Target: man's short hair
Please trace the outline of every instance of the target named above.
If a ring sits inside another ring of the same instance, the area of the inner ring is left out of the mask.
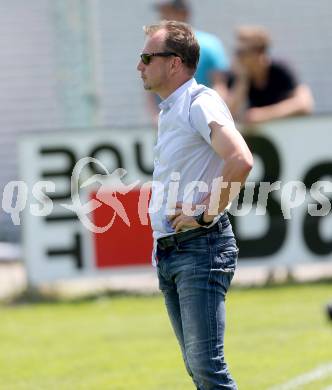
[[[266,29],[261,26],[249,25],[247,26],[242,26],[238,27],[236,31],[236,35],[237,39],[252,49],[259,51],[264,52],[268,50],[271,44],[271,40],[270,35]]]
[[[191,75],[195,73],[199,59],[200,49],[198,42],[190,25],[186,23],[175,21],[162,21],[158,23],[146,26],[143,28],[146,35],[151,36],[159,30],[166,30],[165,46],[163,50],[174,52],[179,55],[183,62],[190,71]]]

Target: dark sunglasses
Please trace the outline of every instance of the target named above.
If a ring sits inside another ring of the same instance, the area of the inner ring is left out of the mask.
[[[166,51],[166,52],[146,53],[142,53],[140,56],[141,59],[144,65],[149,65],[152,59],[152,57],[158,57],[156,56],[162,57],[166,57],[175,56],[179,57],[179,55],[174,52],[170,52]]]

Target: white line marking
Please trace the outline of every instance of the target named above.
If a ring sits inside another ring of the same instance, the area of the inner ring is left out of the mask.
[[[268,390],[294,390],[302,386],[329,376],[332,375],[332,362],[318,367],[312,371],[299,376],[284,384],[273,387]],[[324,390],[332,390],[332,387],[330,387]]]

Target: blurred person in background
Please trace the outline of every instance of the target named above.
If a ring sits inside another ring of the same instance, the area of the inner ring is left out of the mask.
[[[227,212],[230,203],[238,193],[230,184],[234,182],[243,185],[253,165],[252,156],[242,136],[236,129],[229,110],[217,92],[195,81],[194,76],[199,58],[199,45],[193,31],[188,24],[174,21],[165,21],[145,27],[146,40],[137,69],[140,73],[145,89],[158,94],[162,100],[158,124],[158,137],[154,152],[154,163],[153,182],[162,186],[153,186],[149,210],[154,242],[153,260],[156,266],[160,289],[163,293],[169,316],[180,345],[187,370],[199,390],[225,389],[236,390],[236,385],[229,372],[224,355],[225,299],[236,268],[238,250]],[[215,179],[224,184],[220,190],[213,191]],[[173,180],[179,180],[175,190]],[[197,183],[204,184],[204,190]]]
[[[215,35],[199,30],[195,30],[195,34],[200,46],[200,57],[195,76],[197,83],[205,85],[212,88],[217,91],[222,98],[226,97],[227,91],[227,74],[229,70],[229,61],[227,57],[222,43]],[[191,11],[189,3],[184,0],[164,0],[155,4],[154,8],[158,11],[160,20],[171,20],[189,23],[191,16]],[[148,108],[151,113],[153,122],[156,126],[159,110],[158,105],[161,101],[155,96],[148,93]]]
[[[277,61],[271,58],[269,52],[271,41],[270,36],[266,29],[260,26],[242,26],[237,29],[236,36],[236,44],[235,57],[229,81],[230,91],[227,100],[228,104],[233,115],[236,120],[247,125],[253,125],[281,118],[297,115],[306,115],[311,113],[313,109],[313,100],[311,92],[308,86],[298,82],[296,77],[292,71],[285,63]]]

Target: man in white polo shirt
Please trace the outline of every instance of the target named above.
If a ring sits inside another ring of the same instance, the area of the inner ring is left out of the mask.
[[[155,147],[155,161],[152,194],[149,210],[154,239],[154,261],[157,267],[160,288],[164,295],[167,310],[182,351],[187,370],[199,390],[226,389],[237,389],[236,385],[229,372],[224,357],[225,297],[235,270],[238,251],[226,210],[230,202],[238,193],[240,186],[245,182],[253,163],[252,156],[243,138],[235,128],[232,118],[226,106],[216,92],[202,85],[198,85],[193,77],[199,58],[199,46],[190,25],[173,21],[164,21],[157,24],[145,27],[146,40],[137,69],[141,74],[145,89],[157,93],[161,98],[157,143]],[[235,181],[238,185],[231,186]]]

